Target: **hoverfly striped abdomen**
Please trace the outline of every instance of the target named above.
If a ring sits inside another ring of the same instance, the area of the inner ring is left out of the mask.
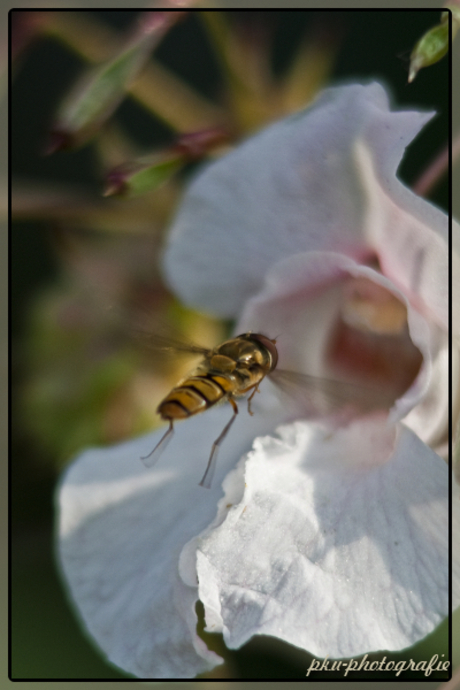
[[[218,447],[228,432],[238,412],[238,408],[233,398],[253,390],[248,400],[248,410],[251,415],[250,402],[260,383],[266,375],[273,371],[276,366],[278,358],[275,342],[262,334],[246,333],[226,341],[212,350],[203,351],[203,361],[166,396],[156,410],[161,417],[170,423],[169,429],[149,456],[142,459],[146,460],[154,455],[172,435],[174,421],[187,418],[205,410],[223,400],[228,400],[232,405],[234,414],[214,444],[205,474],[199,484],[209,487],[211,482],[216,454]],[[154,464],[148,461],[147,465]]]
[[[179,419],[186,418],[198,413],[207,409],[221,400],[226,396],[225,379],[220,375],[216,381],[211,373],[204,375],[198,375],[190,376],[185,379],[168,394],[160,404],[156,410],[164,420]]]

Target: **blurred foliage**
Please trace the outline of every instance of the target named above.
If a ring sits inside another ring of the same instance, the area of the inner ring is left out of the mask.
[[[449,49],[450,40],[454,39],[460,25],[460,6],[451,5],[453,6],[445,5],[447,11],[443,11],[441,15],[441,21],[424,34],[415,46],[411,54],[408,82],[412,82],[420,69],[436,64],[440,60],[446,55]],[[451,15],[451,24],[449,20]]]
[[[408,65],[398,60],[433,23],[432,11],[373,12],[267,11],[181,13],[180,20],[156,42],[155,54],[147,60],[140,28],[148,15],[131,11],[84,12],[14,10],[13,15],[12,169],[13,347],[14,396],[13,401],[13,522],[17,536],[13,548],[13,678],[123,678],[123,674],[105,664],[82,636],[59,587],[52,560],[52,495],[58,469],[85,445],[114,443],[157,425],[156,405],[181,373],[176,365],[157,358],[143,334],[165,327],[209,346],[221,339],[228,325],[180,308],[161,280],[161,249],[164,235],[187,180],[201,162],[223,154],[249,133],[282,116],[305,106],[322,86],[334,80],[383,79],[391,88],[397,105],[439,110],[440,114],[418,138],[401,167],[400,176],[411,184],[444,142],[448,121],[448,73],[441,62],[406,88]],[[311,656],[281,642],[256,638],[238,652],[225,650],[219,636],[202,634],[227,660],[207,677],[304,678]],[[446,625],[411,650],[391,655],[391,659],[422,658],[446,652]],[[109,69],[126,58],[127,45],[137,55],[120,82],[120,72]],[[438,186],[432,200],[446,207],[448,183]],[[110,81],[104,98],[93,82],[102,76]],[[42,157],[42,152],[73,146],[78,150]],[[125,194],[119,198],[103,197],[102,190]],[[62,113],[79,113],[79,118],[62,117]],[[149,174],[135,177],[149,165]]]

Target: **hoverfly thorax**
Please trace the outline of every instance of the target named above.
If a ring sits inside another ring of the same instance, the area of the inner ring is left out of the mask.
[[[278,360],[278,356],[275,341],[270,339],[263,335],[252,333],[246,333],[224,342],[224,343],[217,348],[218,356],[223,356],[227,357],[235,362],[235,368],[239,367],[244,368],[255,368],[260,367],[264,374],[270,373],[276,366]]]

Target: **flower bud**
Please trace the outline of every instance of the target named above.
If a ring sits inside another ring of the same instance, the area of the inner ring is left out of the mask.
[[[443,12],[441,16],[441,22],[437,25],[431,28],[416,44],[411,54],[408,82],[412,82],[420,69],[436,63],[446,54],[449,48],[449,13]],[[454,38],[460,24],[460,9],[457,7],[446,7],[452,14],[452,38]]]

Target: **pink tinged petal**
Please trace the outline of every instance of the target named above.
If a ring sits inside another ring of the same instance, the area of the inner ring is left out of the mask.
[[[232,430],[231,441],[222,446],[211,490],[197,486],[206,466],[212,443],[231,415],[231,410],[224,406],[177,425],[174,437],[153,469],[147,470],[139,459],[156,445],[164,430],[108,449],[88,451],[75,461],[64,475],[59,491],[59,558],[70,596],[79,612],[85,627],[112,663],[139,677],[192,677],[222,662],[196,635],[196,583],[189,587],[179,576],[178,565],[181,549],[195,535],[199,534],[214,519],[222,479],[242,454],[250,448],[254,437],[273,428],[276,422],[268,416],[240,414]]]
[[[382,401],[398,398],[393,408],[389,421],[394,422],[403,419],[425,443],[438,444],[447,434],[448,398],[447,335],[434,323],[428,321],[412,307],[405,295],[389,279],[370,267],[359,264],[349,257],[333,252],[304,252],[278,262],[268,273],[261,291],[247,302],[237,326],[237,331],[256,330],[276,338],[279,355],[279,368],[323,377],[334,380],[343,378],[373,387],[382,394]],[[344,313],[350,286],[359,285],[361,280],[383,303],[375,303],[374,321],[385,308],[385,295],[401,307],[404,321],[396,325],[407,330],[402,332],[367,333],[344,322]]]
[[[258,291],[269,268],[280,259],[303,251],[330,250],[361,258],[375,252],[372,241],[378,239],[378,249],[382,249],[387,264],[392,263],[380,241],[383,230],[375,237],[370,226],[373,215],[370,206],[377,193],[389,196],[388,204],[384,205],[385,219],[393,220],[392,193],[396,194],[395,202],[404,201],[404,211],[409,212],[412,208],[426,220],[416,225],[425,227],[432,219],[440,226],[439,214],[426,202],[405,197],[395,179],[396,169],[406,147],[433,114],[412,112],[390,112],[386,93],[378,83],[365,86],[356,84],[326,90],[310,108],[271,126],[204,170],[191,185],[173,225],[165,257],[165,271],[171,286],[185,302],[223,316],[236,316],[249,297]],[[365,179],[370,156],[373,180],[369,186]],[[426,232],[421,246],[426,246]],[[381,187],[378,193],[376,179]]]
[[[238,648],[255,634],[273,635],[319,656],[346,657],[381,649],[395,650],[407,647],[431,632],[448,614],[448,470],[446,464],[408,429],[401,426],[395,440],[395,428],[385,430],[378,421],[357,424],[331,435],[316,425],[299,423],[280,429],[281,439],[259,439],[246,464],[244,493],[240,501],[231,507],[222,523],[200,539],[197,555],[199,591],[210,630],[223,632],[227,647]],[[242,479],[238,470],[226,479],[227,489],[232,479],[241,488]]]
[[[367,217],[365,224],[369,243],[375,248],[382,272],[398,286],[416,308],[447,331],[448,327],[448,218],[445,213],[418,197],[395,177],[393,167],[388,165],[388,153],[384,151],[376,152],[360,143],[357,148],[357,157],[360,161],[362,180],[368,202]],[[379,126],[385,126],[383,120]]]

